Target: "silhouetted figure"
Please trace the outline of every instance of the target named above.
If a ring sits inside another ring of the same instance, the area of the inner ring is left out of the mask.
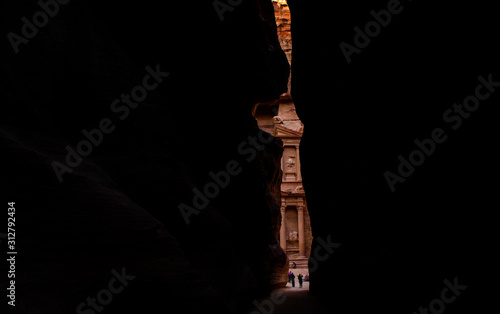
[[[300,274],[298,276],[299,287],[302,288],[303,280],[302,281],[303,276],[304,275]]]
[[[292,268],[296,269],[294,268],[296,268],[296,264],[294,261],[292,264]]]
[[[291,277],[292,287],[295,287],[295,275],[292,273]]]
[[[293,273],[292,273],[290,270],[288,274],[289,278],[289,283],[291,283]]]

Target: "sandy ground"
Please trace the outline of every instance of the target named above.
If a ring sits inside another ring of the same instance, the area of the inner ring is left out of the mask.
[[[274,308],[270,309],[265,300],[271,300],[268,298],[259,301],[265,305],[260,310],[256,308],[248,313],[251,314],[300,314],[308,314],[313,313],[324,314],[329,313],[323,305],[321,300],[319,298],[309,295],[309,282],[304,282],[303,287],[299,288],[297,280],[294,288],[289,282],[286,287],[278,290],[283,292],[286,299],[280,304],[274,304]]]

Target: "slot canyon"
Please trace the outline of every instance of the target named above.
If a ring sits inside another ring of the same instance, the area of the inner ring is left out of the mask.
[[[300,313],[364,314],[369,313],[487,313],[494,305],[493,274],[498,183],[497,114],[500,74],[499,20],[493,3],[433,3],[422,1],[193,0],[172,2],[142,1],[2,0],[0,62],[0,188],[4,220],[0,225],[2,313],[30,314],[43,313]],[[303,288],[289,286],[289,272],[308,278]],[[15,236],[6,225],[15,203]]]

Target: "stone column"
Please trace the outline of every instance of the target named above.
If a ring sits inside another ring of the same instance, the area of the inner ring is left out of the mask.
[[[302,206],[298,206],[297,208],[298,214],[298,223],[299,243],[299,257],[305,257],[305,240],[304,221],[304,211],[303,213],[304,208]]]
[[[299,144],[298,144],[294,147],[296,147],[296,176],[298,182],[302,181],[301,171],[300,156]]]
[[[281,248],[285,251],[286,254],[286,210],[285,212],[286,207],[285,206],[281,206],[281,218],[280,239],[280,244]]]

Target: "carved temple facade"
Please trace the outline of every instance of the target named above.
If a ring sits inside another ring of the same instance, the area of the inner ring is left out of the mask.
[[[311,252],[311,245],[313,240],[309,215],[305,194],[302,183],[299,146],[304,127],[297,115],[293,101],[290,95],[290,80],[287,93],[282,94],[278,101],[258,104],[255,110],[254,115],[260,128],[276,137],[280,138],[283,143],[283,156],[281,161],[282,177],[280,205],[281,203],[281,224],[279,237],[280,245],[287,254],[291,266],[293,262],[297,265],[296,269],[289,268],[296,274],[308,274],[307,262]],[[291,61],[292,42],[290,28],[290,12],[285,0],[274,0],[275,15],[281,47],[286,54],[290,65]]]
[[[255,117],[260,128],[276,137],[280,138],[283,143],[283,156],[281,160],[282,177],[281,190],[281,198],[279,202],[281,206],[281,224],[279,237],[280,245],[287,254],[291,265],[294,261],[297,266],[296,270],[290,269],[297,275],[298,273],[307,274],[307,261],[311,253],[312,234],[310,221],[300,169],[300,142],[303,130],[303,125],[296,114],[294,104],[290,96],[284,93],[278,102],[261,104],[256,108]]]

